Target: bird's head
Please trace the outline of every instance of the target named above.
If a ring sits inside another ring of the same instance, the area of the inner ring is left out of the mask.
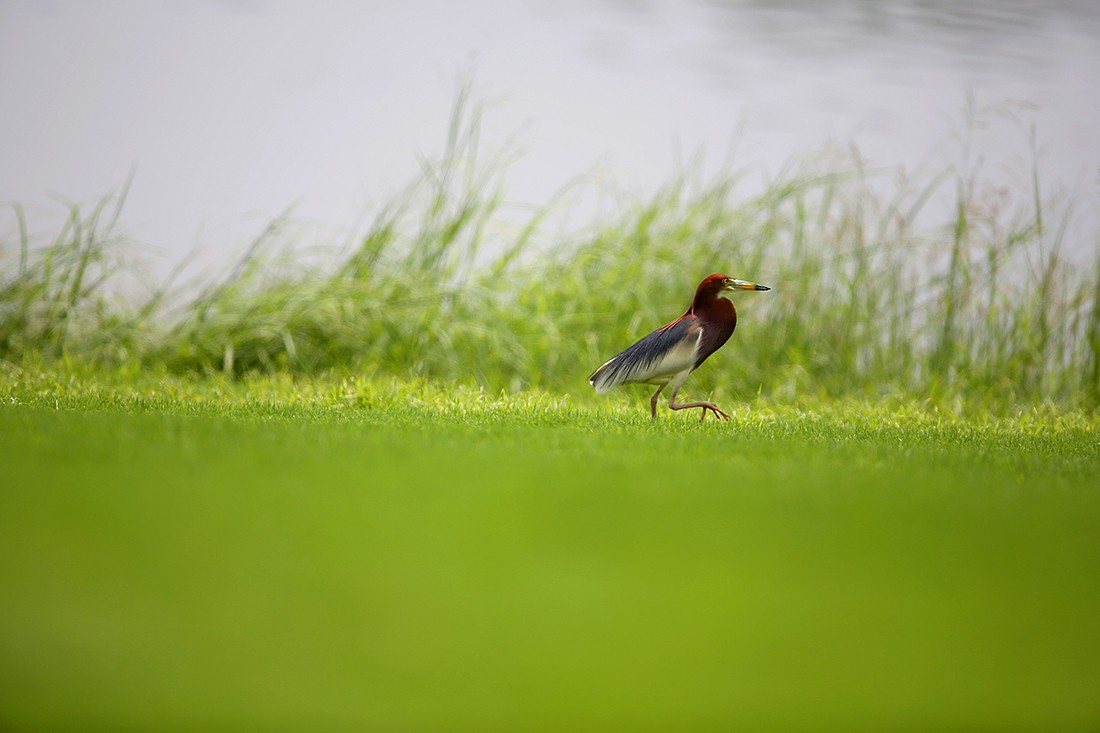
[[[716,294],[738,290],[763,291],[771,290],[769,287],[748,281],[730,277],[720,273],[715,273],[708,276],[700,283],[699,292],[709,291]]]

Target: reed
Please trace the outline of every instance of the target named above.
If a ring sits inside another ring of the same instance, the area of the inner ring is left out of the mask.
[[[809,157],[756,188],[746,187],[744,170],[706,179],[689,169],[647,198],[627,199],[619,211],[552,242],[547,234],[561,204],[553,202],[519,216],[506,200],[509,153],[488,154],[479,137],[482,109],[464,91],[458,97],[444,148],[404,189],[378,208],[351,245],[322,245],[323,257],[303,255],[307,244],[283,216],[272,221],[221,279],[190,291],[166,286],[135,302],[111,297],[110,283],[119,273],[119,218],[125,194],[106,198],[87,215],[75,204],[52,244],[34,248],[21,209],[14,241],[3,242],[5,274],[0,289],[0,358],[17,363],[31,357],[159,366],[176,373],[343,373],[456,382],[512,392],[533,388],[588,399],[586,376],[594,366],[640,335],[679,314],[699,277],[716,270],[772,285],[766,297],[740,297],[741,324],[732,342],[684,388],[728,400],[760,397],[779,402],[835,397],[877,398],[900,395],[939,405],[976,405],[995,410],[1051,402],[1074,409],[1100,405],[1100,256],[1091,268],[1075,266],[1063,254],[1075,243],[1067,242],[1072,206],[1040,191],[1038,173],[1005,194],[1006,181],[988,185],[968,161],[891,180],[892,170],[867,168],[856,152]]]

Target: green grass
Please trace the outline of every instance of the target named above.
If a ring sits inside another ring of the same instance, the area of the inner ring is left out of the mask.
[[[823,402],[815,406],[741,405],[730,424],[664,412],[655,422],[629,397],[583,406],[540,391],[498,395],[423,381],[306,378],[182,379],[167,373],[9,370],[0,395],[0,586],[0,727],[22,730],[756,730],[1095,730],[1100,718],[1100,495],[1100,440],[1095,415],[1028,410],[1003,418],[966,419],[910,403]]]
[[[289,216],[274,220],[223,275],[205,281],[147,286],[121,220],[125,191],[90,208],[72,203],[60,232],[43,244],[17,205],[15,235],[0,246],[0,730],[481,730],[1098,730],[1100,716],[1100,260],[1073,263],[1064,254],[1096,251],[1070,223],[1074,202],[1041,191],[1038,154],[1025,180],[988,180],[970,150],[983,119],[968,119],[959,157],[914,173],[869,169],[858,155],[808,157],[748,192],[737,169],[705,181],[691,168],[650,197],[617,199],[614,213],[557,237],[560,200],[526,210],[506,203],[508,150],[493,154],[479,140],[481,109],[460,92],[445,147],[347,243],[312,242]],[[596,397],[584,376],[635,338],[681,313],[699,278],[715,269],[771,285],[772,292],[738,299],[741,321],[733,340],[685,384],[683,396],[713,399],[735,417],[729,424],[663,409],[653,422],[643,387]]]

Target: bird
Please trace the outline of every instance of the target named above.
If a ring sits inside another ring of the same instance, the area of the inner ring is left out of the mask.
[[[737,319],[735,307],[725,294],[736,290],[769,291],[769,287],[718,273],[705,276],[698,286],[690,306],[683,315],[647,335],[598,367],[589,377],[589,382],[601,395],[617,385],[634,383],[658,385],[650,400],[652,418],[656,418],[658,400],[663,390],[669,387],[668,405],[671,410],[701,408],[701,420],[705,420],[708,411],[728,421],[731,417],[712,402],[698,401],[680,404],[676,402],[677,395],[686,378],[726,342],[735,330]]]

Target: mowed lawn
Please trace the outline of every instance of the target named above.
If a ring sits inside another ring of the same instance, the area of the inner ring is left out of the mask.
[[[638,410],[508,406],[471,410],[375,405],[322,410],[138,407],[111,400],[81,406],[44,399],[0,408],[0,730],[288,730],[469,731],[824,730],[1096,730],[1100,725],[1100,438],[1094,424],[1048,420],[969,422],[926,415],[784,410],[740,411],[730,425],[665,413],[654,423]]]

